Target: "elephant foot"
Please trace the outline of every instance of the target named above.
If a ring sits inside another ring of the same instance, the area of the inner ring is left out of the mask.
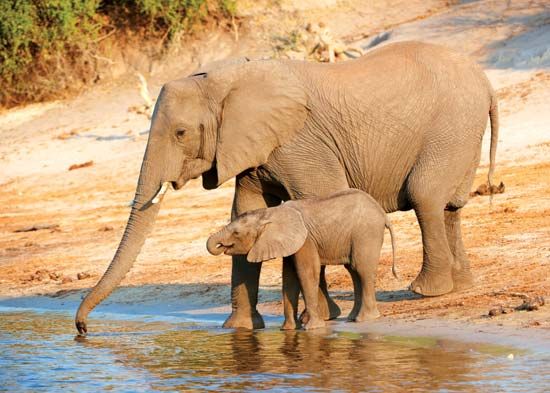
[[[352,310],[347,317],[347,321],[350,322],[354,322],[356,319],[358,314],[359,313],[353,310]]]
[[[418,294],[425,296],[438,296],[449,293],[453,290],[453,282],[450,270],[448,274],[440,274],[427,273],[422,270],[415,280],[410,285],[409,289]]]
[[[330,304],[325,304],[325,308],[320,305],[319,306],[319,312],[320,318],[326,321],[331,320],[338,318],[341,314],[341,310],[338,305],[331,300]],[[304,317],[305,309],[301,314],[299,318],[301,321]]]
[[[301,324],[300,322],[296,323],[295,321],[285,320],[282,326],[281,325],[281,330],[295,330],[301,328]]]
[[[329,297],[327,298],[319,298],[319,313],[320,317],[324,320],[332,320],[338,318],[341,314],[341,310],[337,304]]]
[[[453,292],[458,292],[466,290],[474,286],[474,281],[473,276],[470,270],[457,270],[453,269],[452,275],[453,283]]]
[[[261,315],[255,310],[252,314],[233,311],[223,324],[223,328],[231,329],[230,328],[236,329],[238,328],[247,329],[261,329],[265,328],[265,324]]]
[[[364,312],[359,312],[353,321],[358,322],[364,322],[364,321],[376,319],[380,317],[380,313],[377,308],[373,308],[375,309],[368,310],[362,311]]]
[[[322,319],[319,317],[312,317],[314,318],[309,318],[308,322],[303,325],[303,329],[306,330],[310,330],[322,328],[326,327],[326,322]]]

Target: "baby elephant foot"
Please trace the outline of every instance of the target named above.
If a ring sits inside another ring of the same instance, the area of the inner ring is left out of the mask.
[[[301,328],[301,324],[298,320],[298,324],[294,321],[287,319],[285,319],[285,320],[282,326],[281,325],[281,330],[295,330]]]
[[[341,314],[341,310],[339,306],[330,298],[323,299],[322,300],[320,296],[319,303],[319,309],[320,317],[324,320],[332,320],[338,318]]]
[[[326,322],[322,319],[318,317],[311,317],[313,318],[309,318],[308,322],[303,325],[303,329],[306,330],[311,330],[316,329],[323,328],[326,326]]]
[[[377,318],[381,316],[377,308],[373,308],[375,309],[361,311],[358,313],[354,320],[356,322],[363,322],[368,320],[372,320]]]
[[[306,308],[302,313],[299,319],[299,322],[304,330],[310,330],[325,327],[326,325],[324,319],[317,314],[312,315]]]

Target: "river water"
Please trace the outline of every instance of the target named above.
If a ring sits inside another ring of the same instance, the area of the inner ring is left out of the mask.
[[[131,320],[93,320],[93,333],[84,338],[76,338],[72,318],[64,313],[37,313],[25,312],[0,312],[0,391],[19,392],[35,392],[76,391],[80,392],[202,391],[225,392],[236,391],[297,392],[346,391],[401,392],[449,391],[482,392],[541,392],[550,390],[550,352],[529,350],[485,344],[472,344],[433,338],[410,338],[329,331],[331,330],[284,332],[274,329],[255,331],[230,331],[205,324],[150,322]]]

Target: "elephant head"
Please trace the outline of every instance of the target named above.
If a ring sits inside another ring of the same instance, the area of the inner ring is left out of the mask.
[[[204,189],[214,189],[229,179],[248,169],[262,165],[273,150],[285,143],[303,127],[307,113],[305,92],[296,76],[283,61],[254,61],[242,60],[218,62],[199,70],[188,77],[167,83],[160,92],[152,118],[149,137],[139,177],[132,209],[121,241],[110,265],[101,279],[80,304],[75,320],[78,331],[82,334],[87,332],[86,319],[90,311],[112,292],[132,266],[148,234],[151,230],[160,207],[160,201],[169,183],[177,190],[184,186],[188,180],[202,176]]]
[[[216,233],[210,236],[207,242],[207,250],[214,255],[219,255],[223,252],[227,255],[247,255],[248,262],[261,262],[280,257],[285,257],[296,253],[304,244],[308,233],[301,214],[298,210],[284,205],[276,207],[258,210],[243,214]]]

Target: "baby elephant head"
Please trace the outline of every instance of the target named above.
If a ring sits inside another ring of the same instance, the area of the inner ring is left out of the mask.
[[[207,242],[207,249],[213,255],[219,255],[223,252],[227,255],[247,255],[248,262],[260,262],[279,257],[285,257],[296,253],[303,245],[308,234],[301,214],[298,210],[282,205],[277,207],[257,210],[243,214],[216,233],[210,236]]]

